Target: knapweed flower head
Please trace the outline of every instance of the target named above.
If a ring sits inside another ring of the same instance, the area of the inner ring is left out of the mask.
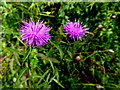
[[[51,37],[49,33],[47,32],[49,32],[51,28],[46,27],[43,23],[44,22],[39,22],[39,19],[38,22],[33,22],[32,19],[28,22],[24,21],[25,20],[22,21],[24,25],[22,25],[19,31],[21,31],[20,35],[21,34],[22,34],[20,38],[23,40],[26,40],[26,44],[33,46],[42,46],[46,44],[47,42],[48,44],[48,41],[50,38]]]
[[[64,29],[65,29],[65,35],[69,35],[70,38],[73,38],[75,42],[77,40],[79,39],[82,40],[82,38],[81,38],[82,36],[87,36],[85,35],[87,32],[84,31],[89,30],[89,28],[86,28],[87,25],[82,26],[82,24],[79,24],[79,21],[78,22],[76,22],[76,19],[75,22],[71,22],[69,21],[65,25],[63,25]],[[86,29],[85,28],[86,28]]]

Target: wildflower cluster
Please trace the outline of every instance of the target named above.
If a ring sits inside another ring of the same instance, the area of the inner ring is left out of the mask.
[[[33,46],[42,46],[46,44],[46,42],[47,44],[49,40],[51,36],[50,37],[49,31],[52,29],[47,27],[42,23],[44,22],[39,22],[39,19],[36,23],[32,21],[32,18],[29,22],[23,21],[22,21],[24,25],[21,26],[21,30],[18,31],[21,31],[22,36],[20,37],[22,40],[26,40],[26,44]],[[79,24],[79,20],[78,22],[71,22],[69,21],[64,25],[63,26],[65,30],[65,34],[64,32],[65,35],[69,35],[69,37],[74,39],[74,41],[78,40],[78,39],[82,40],[81,36],[82,37],[83,36],[87,36],[85,35],[86,33],[85,31],[90,29],[88,28],[85,29],[86,25],[82,26],[82,24]]]

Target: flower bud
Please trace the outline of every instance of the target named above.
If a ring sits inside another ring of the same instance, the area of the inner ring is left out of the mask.
[[[98,28],[103,28],[103,26],[102,25],[98,25]]]
[[[16,78],[14,76],[13,81],[16,82]]]
[[[102,86],[98,84],[97,84],[94,86],[98,89],[96,90],[101,90]]]
[[[116,18],[116,16],[111,14],[110,17],[112,19]]]
[[[80,56],[76,56],[75,60],[76,59],[78,61],[81,59]]]
[[[111,49],[109,50],[108,51],[108,52],[113,53],[115,52]]]
[[[112,16],[112,18],[116,18],[116,16]]]

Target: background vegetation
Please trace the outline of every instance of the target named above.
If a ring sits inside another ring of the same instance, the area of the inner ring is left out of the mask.
[[[2,39],[2,56],[0,60],[2,67],[2,71],[0,77],[2,81],[2,88],[49,88],[58,89],[62,88],[69,89],[79,88],[82,89],[86,88],[90,89],[101,88],[105,89],[116,88],[120,88],[120,52],[119,54],[120,44],[119,40],[120,38],[120,2],[115,3],[113,2],[108,2],[104,3],[96,2],[91,3],[85,2],[41,2],[37,3],[31,2],[18,2],[10,3],[2,2],[2,7],[1,13],[2,11],[2,17],[0,21],[1,25],[0,26],[2,29],[1,33]],[[31,17],[35,22],[39,19],[45,23],[48,26],[53,28],[50,32],[51,36],[54,36],[50,39],[49,43],[44,46],[40,47],[31,47],[23,43],[26,43],[20,40],[20,35],[18,29],[20,29],[20,24],[22,24],[21,20],[29,21]],[[64,32],[62,24],[65,24],[69,20],[74,21],[75,19],[79,20],[84,25],[88,25],[88,28],[90,28],[89,32],[85,38],[84,36],[82,41],[79,40],[75,42],[67,37],[63,34]],[[101,25],[104,27],[100,28],[97,26]],[[113,49],[114,53],[109,51]],[[76,57],[80,57],[80,59],[76,59]]]

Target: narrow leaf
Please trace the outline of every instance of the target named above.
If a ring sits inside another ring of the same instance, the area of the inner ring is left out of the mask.
[[[49,68],[42,76],[40,80],[38,81],[37,86],[40,82],[41,84],[41,82],[48,73],[50,70]]]
[[[62,59],[64,54],[61,48],[57,45],[50,41],[50,43],[56,47],[59,51],[61,59]]]
[[[37,54],[39,53],[33,53],[36,54],[38,57],[39,55],[42,59],[49,60],[55,63],[60,63],[60,61],[58,61],[58,60],[54,58],[48,57],[41,53]]]
[[[21,77],[28,68],[27,67],[23,69],[22,69],[20,74],[17,79],[17,81],[20,80]]]
[[[31,48],[30,46],[27,52],[24,57],[23,61],[23,65],[24,63],[30,54],[31,52]]]
[[[24,55],[24,53],[20,51],[16,50],[18,49],[8,48],[10,51],[17,53],[20,55]]]
[[[57,84],[63,88],[66,88],[64,86],[59,83],[56,79],[53,79]]]

